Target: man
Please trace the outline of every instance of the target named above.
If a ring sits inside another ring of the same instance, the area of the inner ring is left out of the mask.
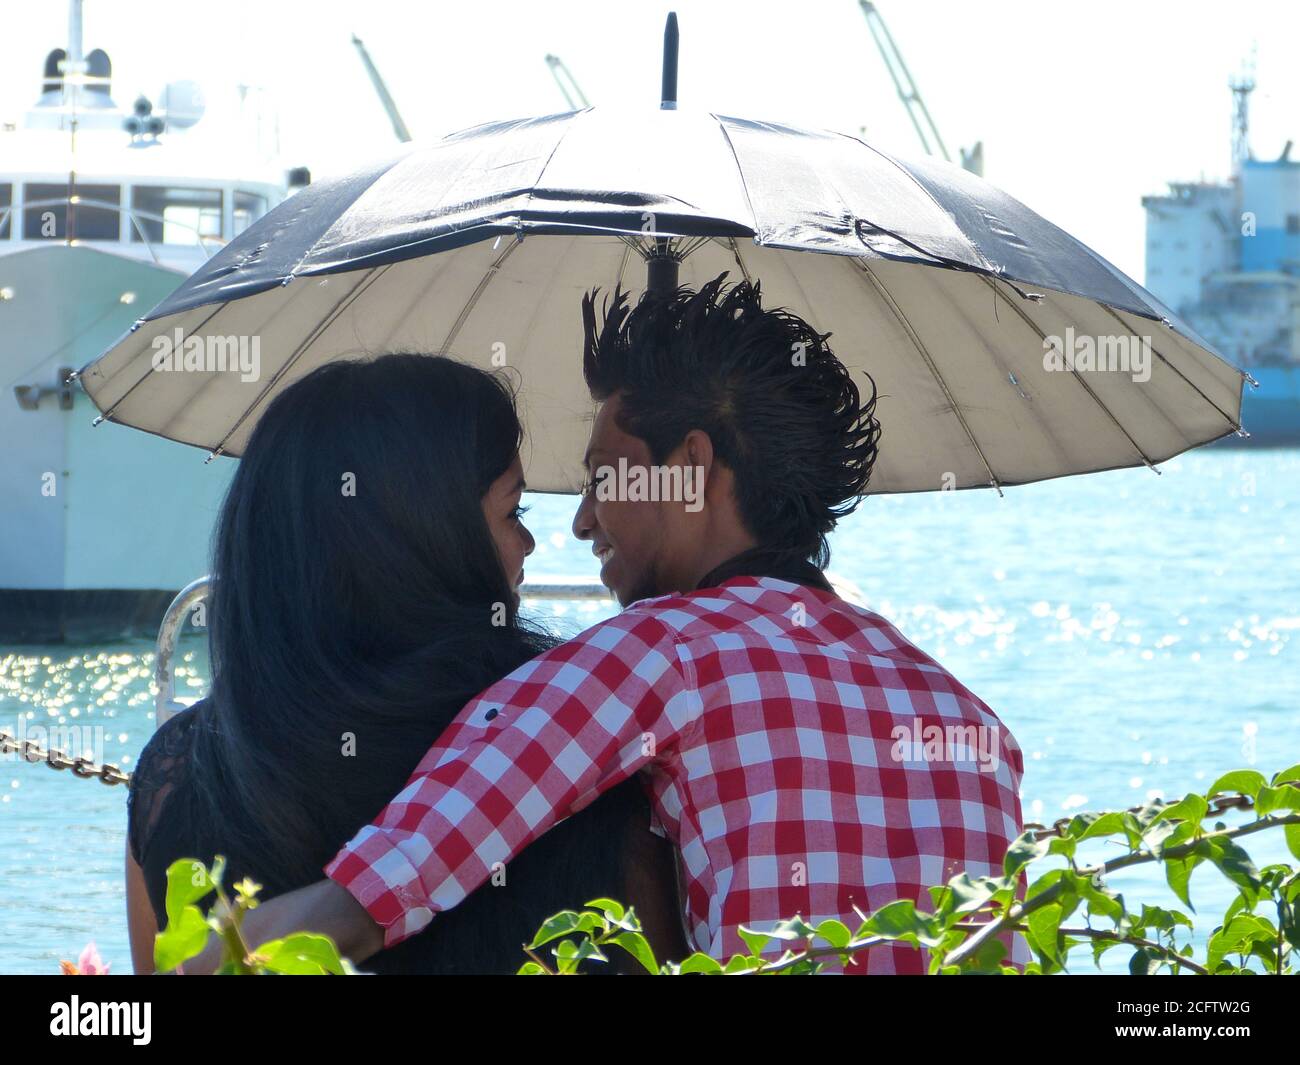
[[[584,374],[598,408],[585,461],[590,478],[572,526],[601,562],[601,579],[628,609],[528,663],[472,701],[428,753],[401,794],[329,864],[328,881],[268,902],[248,918],[251,939],[304,928],[329,933],[354,960],[401,941],[460,901],[545,830],[634,772],[645,771],[659,828],[679,847],[687,928],[699,948],[721,959],[744,949],[739,927],[764,927],[796,913],[813,923],[834,917],[855,928],[861,913],[903,897],[929,908],[928,888],[959,872],[997,876],[1004,851],[1020,830],[1021,751],[990,709],[885,620],[839,599],[821,572],[829,557],[826,535],[861,499],[876,456],[875,392],[864,405],[848,372],[810,325],[786,311],[762,309],[758,285],[724,286],[725,274],[694,292],[645,298],[631,310],[618,292],[598,325],[592,295],[584,299]],[[901,946],[870,949],[849,972],[923,972],[920,952]]]

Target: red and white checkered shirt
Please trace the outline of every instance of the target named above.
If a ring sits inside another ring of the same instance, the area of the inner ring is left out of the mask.
[[[427,754],[402,792],[334,858],[325,873],[353,893],[394,944],[424,928],[437,912],[455,906],[537,836],[637,770],[648,771],[655,817],[682,854],[687,922],[698,947],[721,960],[745,949],[738,927],[764,928],[796,914],[813,923],[833,917],[856,929],[858,916],[900,898],[933,909],[927,889],[958,873],[1001,876],[1003,853],[1021,830],[1022,751],[989,708],[886,620],[824,591],[773,578],[736,577],[706,590],[642,601],[522,666],[470,703]],[[849,972],[923,972],[922,954],[909,946],[873,947]],[[1029,960],[1022,938],[1016,935],[1013,961]]]

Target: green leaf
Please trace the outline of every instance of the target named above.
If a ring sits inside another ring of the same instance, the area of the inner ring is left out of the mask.
[[[797,915],[793,918],[779,922],[770,933],[776,938],[785,940],[806,939],[815,934],[815,929],[801,917]]]
[[[1289,824],[1284,826],[1284,837],[1288,848],[1294,857],[1300,860],[1300,824]]]
[[[963,873],[948,880],[948,886],[953,894],[953,913],[962,914],[977,910],[992,898],[996,892],[1009,886],[1005,879],[988,877],[973,878],[967,873]]]
[[[691,955],[680,964],[679,972],[683,974],[697,973],[704,974],[719,974],[723,972],[723,966],[714,958],[706,954],[698,952]]]
[[[591,939],[584,937],[581,941],[576,943],[572,940],[562,940],[554,947],[552,952],[556,958],[558,972],[562,974],[570,974],[578,972],[578,965],[585,960],[590,959],[603,962],[608,960]]]
[[[580,930],[582,925],[582,915],[574,911],[563,911],[547,919],[539,930],[533,940],[529,945],[530,949],[535,949],[563,936],[571,934]]]
[[[1148,847],[1153,855],[1160,857],[1166,840],[1172,838],[1182,825],[1162,820],[1143,832],[1143,841]]]
[[[1177,802],[1163,808],[1156,816],[1155,821],[1166,820],[1179,820],[1195,822],[1198,826],[1208,813],[1208,801],[1198,793],[1189,793]]]
[[[185,909],[202,899],[214,890],[215,884],[204,863],[185,857],[174,862],[168,867],[165,906],[169,926],[178,920]]]
[[[335,945],[328,937],[312,933],[297,933],[281,939],[270,941],[258,947],[253,953],[261,958],[262,966],[272,972],[293,975],[344,975],[344,967]]]
[[[1054,901],[1027,914],[1026,920],[1027,929],[1026,937],[1031,947],[1041,956],[1057,965],[1063,965],[1058,944],[1059,928],[1063,915],[1063,907]]]
[[[1139,947],[1130,960],[1129,971],[1131,975],[1155,975],[1159,972],[1162,962],[1160,955],[1145,947]]]
[[[852,934],[846,925],[836,919],[829,919],[822,922],[817,926],[816,935],[832,946],[839,948],[845,947],[852,940]]]
[[[537,963],[532,961],[528,961],[517,971],[516,975],[548,975],[547,971]]]
[[[1258,898],[1260,887],[1260,875],[1248,853],[1231,839],[1221,837],[1209,841],[1211,850],[1207,858],[1230,880],[1245,892],[1253,903]]]
[[[187,906],[170,920],[166,929],[156,935],[154,950],[155,969],[159,972],[169,972],[202,952],[208,941],[210,930],[207,922],[196,906]]]
[[[1191,920],[1184,914],[1179,911],[1143,904],[1141,916],[1138,922],[1138,928],[1153,928],[1165,931],[1169,931],[1179,926],[1193,927]]]
[[[755,931],[743,926],[737,930],[740,936],[749,948],[751,955],[759,955],[773,937],[769,933]]]
[[[1258,815],[1263,816],[1280,811],[1300,811],[1300,789],[1290,785],[1284,785],[1277,787],[1262,786],[1256,797],[1256,811]]]
[[[624,931],[613,937],[608,941],[618,945],[630,954],[652,975],[657,974],[659,970],[658,963],[648,942],[642,932]]]
[[[1290,782],[1300,782],[1300,764],[1296,764],[1274,775],[1272,783],[1275,786]]]
[[[1181,902],[1195,913],[1195,908],[1190,899],[1189,890],[1189,884],[1191,873],[1205,859],[1197,854],[1192,854],[1182,859],[1165,859],[1164,864],[1167,883]]]
[[[1077,847],[1077,840],[1068,835],[1052,837],[1049,843],[1049,855],[1060,855],[1070,859],[1074,857]]]
[[[1260,788],[1266,786],[1267,782],[1260,772],[1248,769],[1239,769],[1227,773],[1220,777],[1206,793],[1206,798],[1212,798],[1219,793],[1239,793],[1250,797],[1254,799]]]
[[[973,956],[963,965],[963,971],[969,973],[996,973],[1001,969],[1001,964],[1007,953],[1005,944],[998,938],[994,937],[981,943]]]
[[[1125,830],[1125,812],[1090,813],[1090,812],[1074,816],[1070,826],[1070,835],[1079,842],[1092,838],[1112,835]]]
[[[1079,877],[1076,885],[1080,894],[1088,904],[1089,916],[1110,918],[1117,926],[1125,912],[1121,895],[1084,877]]]
[[[1003,862],[1004,874],[1008,877],[1013,876],[1027,865],[1048,853],[1050,845],[1046,840],[1034,841],[1033,832],[1024,832],[1007,849]]]
[[[1093,939],[1091,945],[1095,966],[1100,970],[1100,961],[1103,955],[1109,950],[1117,946],[1121,945],[1121,941],[1112,939]]]
[[[624,907],[617,901],[603,897],[586,902],[585,906],[591,909],[595,909],[605,913],[611,917],[615,923],[622,921],[626,913]]]
[[[576,950],[573,956],[578,962],[590,959],[595,961],[608,962],[607,957],[603,954],[598,945],[589,938],[585,937],[576,943]],[[569,945],[573,942],[567,940],[558,945],[562,948]]]
[[[911,899],[893,901],[871,915],[862,927],[869,934],[930,947],[937,946],[941,940],[936,923],[928,915],[918,914]]]

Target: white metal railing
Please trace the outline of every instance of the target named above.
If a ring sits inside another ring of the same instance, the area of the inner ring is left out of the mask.
[[[177,713],[187,709],[191,703],[177,698],[175,694],[175,676],[172,664],[177,642],[186,618],[192,609],[207,598],[210,588],[210,576],[204,576],[193,581],[178,593],[166,610],[159,629],[155,649],[156,654],[154,667],[156,728]],[[525,583],[520,592],[522,600],[569,601],[612,601],[608,589],[596,582],[569,582],[541,584]]]
[[[210,575],[194,580],[179,592],[165,612],[157,637],[154,679],[156,687],[155,704],[156,716],[155,729],[178,712],[188,709],[192,701],[180,701],[175,694],[175,678],[172,663],[178,638],[186,617],[192,609],[207,598],[210,588]],[[524,583],[520,593],[522,600],[562,601],[612,601],[609,590],[598,582],[564,582],[542,584]],[[853,583],[828,573],[827,577],[840,597],[856,605],[862,605],[861,592]]]
[[[30,201],[24,200],[21,205],[11,204],[0,211],[0,229],[6,220],[10,221],[10,239],[55,240],[59,238],[27,238],[24,231],[20,237],[18,231],[23,219],[14,214],[20,207],[22,211],[53,207],[83,207],[109,211],[125,216],[128,223],[128,235],[123,239],[120,221],[118,239],[100,238],[83,238],[72,234],[61,239],[81,242],[130,243],[130,233],[135,232],[156,264],[161,262],[141,223],[141,219],[168,227],[188,231],[193,237],[193,243],[181,246],[198,248],[210,259],[214,251],[208,245],[224,246],[227,241],[222,236],[203,233],[199,226],[116,202],[86,197],[74,192],[69,196]],[[166,241],[158,243],[168,246]]]

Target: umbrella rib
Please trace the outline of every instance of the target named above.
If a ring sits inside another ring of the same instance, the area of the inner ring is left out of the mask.
[[[1073,366],[1069,366],[1070,373],[1125,437],[1145,465],[1156,473],[1160,472],[1155,465],[1133,438],[1119,420],[1087,383]],[[985,275],[985,281],[993,290],[996,296],[1000,296],[1005,304],[1013,310],[1036,334],[1042,343],[1046,344],[1046,336],[1034,321],[1025,314],[1021,307],[1012,301],[998,288],[994,279]],[[1106,305],[1098,303],[1098,307]]]
[[[758,217],[754,207],[753,201],[737,151],[726,125],[721,116],[715,113],[710,113],[710,117],[716,121],[728,148],[735,162],[736,170],[747,205],[750,211],[752,225],[751,227],[757,242],[759,233]]]
[[[111,420],[119,406],[141,385],[153,375],[155,371],[151,359],[150,369],[124,392],[108,409],[104,411],[94,424],[98,425],[102,420]],[[196,327],[200,330],[204,329],[227,304],[220,304]],[[193,329],[189,335],[193,336]],[[143,320],[138,324],[143,324]]]
[[[860,274],[868,279],[906,333],[940,387],[958,421],[989,475],[991,484],[998,492],[999,496],[1003,495],[1000,479],[996,475],[950,390],[924,344],[892,296],[861,257],[853,257],[852,261]]]
[[[1219,413],[1233,430],[1240,431],[1241,425],[1237,423],[1212,400],[1193,382],[1166,357],[1156,349],[1153,342],[1151,349],[1160,361],[1187,383],[1202,399]],[[1113,318],[1127,329],[1130,328],[1128,323],[1107,304],[1100,304]]]
[[[635,252],[643,258],[647,256],[647,251],[638,238],[633,238],[621,233],[617,236],[631,251]]]
[[[440,349],[440,353],[447,353],[484,292],[501,267],[515,250],[522,243],[522,239],[516,239],[506,246],[488,266],[473,292],[450,329]]]
[[[623,252],[622,256],[615,280],[615,287],[616,291],[621,287],[623,279],[629,260],[630,254],[634,250],[628,242],[624,241],[626,246]]]
[[[729,245],[737,264],[741,271],[745,281],[752,284],[750,272],[741,259],[738,243],[735,237],[728,237],[727,241]]]
[[[258,406],[300,357],[374,281],[387,272],[392,264],[370,269],[356,285],[337,302],[326,317],[295,350],[274,374],[251,404],[247,406],[238,419],[218,442],[206,461],[210,461],[225,452],[225,445]]]

